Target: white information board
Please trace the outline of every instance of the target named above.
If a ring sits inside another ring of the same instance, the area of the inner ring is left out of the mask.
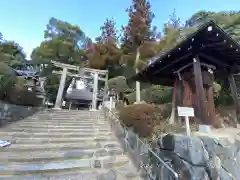
[[[183,117],[187,117],[185,116],[190,117],[194,117],[194,109],[190,107],[177,107],[178,111],[178,116]]]
[[[194,109],[191,107],[177,107],[178,111],[178,116],[182,117],[186,117],[185,118],[186,132],[187,136],[190,136],[191,130],[190,131],[189,117],[194,117]]]

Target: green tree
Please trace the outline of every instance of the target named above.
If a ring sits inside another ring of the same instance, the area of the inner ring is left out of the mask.
[[[186,27],[196,27],[211,20],[215,22],[227,32],[234,39],[238,42],[240,42],[240,12],[238,11],[224,11],[220,12],[204,11],[199,11],[190,17],[186,22]]]
[[[212,21],[216,22],[218,25],[223,26],[227,23],[233,22],[234,20],[239,18],[240,12],[238,11],[223,11],[219,12],[207,11],[199,11],[191,16],[186,22],[186,26],[191,27],[197,27],[207,22]]]
[[[16,98],[14,100],[13,95],[15,97],[22,95],[21,100],[18,99],[18,103],[26,105],[27,101],[24,100],[28,98],[24,95],[30,96],[28,94],[24,94],[22,90],[26,90],[24,91],[27,92],[25,85],[26,82],[24,78],[16,76],[16,75],[13,69],[22,69],[26,63],[25,54],[23,51],[23,49],[19,44],[14,41],[3,40],[3,38],[1,34],[0,45],[0,95],[0,99],[11,103],[16,103]],[[33,91],[31,94],[32,100],[31,98],[32,103],[37,99],[32,99],[37,97]]]
[[[59,85],[59,81],[57,81],[56,75],[52,75],[52,70],[57,69],[50,64],[51,60],[69,64],[85,66],[87,60],[86,57],[86,53],[87,49],[84,49],[91,43],[89,39],[85,34],[78,26],[70,24],[70,23],[59,20],[55,18],[51,18],[48,23],[44,32],[44,36],[45,40],[37,47],[33,51],[31,55],[33,62],[37,65],[43,65],[43,70],[42,75],[46,76],[45,90],[50,93],[46,93],[51,97],[47,97],[51,100],[55,99],[57,90]]]
[[[126,10],[128,14],[129,18],[128,24],[122,28],[123,35],[121,40],[122,42],[121,48],[123,52],[120,63],[125,66],[124,75],[127,77],[132,75],[146,67],[148,62],[146,60],[150,57],[154,56],[156,52],[155,52],[154,48],[155,44],[156,27],[152,28],[152,22],[154,15],[151,10],[151,5],[149,1],[145,0],[132,0],[131,6]],[[137,98],[136,96],[137,101],[140,101],[140,83],[136,82],[136,90]],[[129,86],[134,89],[133,82],[129,82]]]
[[[4,40],[2,35],[0,32],[0,86],[0,99],[1,99],[9,93],[14,87],[16,82],[17,82],[17,78],[12,68],[20,69],[23,67],[25,59],[25,53],[24,53],[22,48],[19,44],[14,41],[12,41]]]
[[[82,49],[89,40],[89,38],[85,36],[84,32],[77,26],[71,24],[67,22],[62,21],[55,18],[51,18],[48,23],[45,30],[44,35],[45,40],[40,44],[40,46],[35,48],[32,53],[31,57],[34,62],[38,64],[47,63],[51,60],[58,61],[65,63],[72,64],[79,64],[86,60],[84,55],[85,51]]]
[[[90,68],[101,69],[108,69],[119,65],[119,60],[121,56],[121,52],[119,48],[118,47],[118,39],[117,34],[118,32],[115,26],[116,24],[114,20],[112,19],[107,19],[104,23],[100,28],[101,32],[100,36],[96,38],[96,43],[92,44],[92,48],[90,49],[88,54],[89,62],[89,66]]]
[[[149,57],[153,56],[156,52],[153,52],[148,55],[147,56],[140,52],[140,59],[136,64],[136,57],[137,51],[141,51],[140,50],[140,47],[144,47],[144,43],[148,43],[145,47],[150,47],[151,43],[148,42],[150,42],[155,41],[156,29],[155,27],[151,29],[152,25],[152,21],[154,17],[154,15],[151,10],[151,5],[149,1],[145,0],[132,0],[132,5],[126,10],[128,14],[129,18],[128,24],[124,27],[122,27],[123,34],[122,39],[122,45],[123,55],[121,63],[136,68],[136,67],[141,69],[144,64],[144,60],[145,60]],[[148,49],[147,53],[149,53],[152,48],[148,48]],[[146,48],[141,48],[143,50]]]
[[[10,66],[14,67],[21,66],[22,66],[25,60],[26,56],[24,52],[23,51],[22,47],[17,43],[13,41],[9,41],[5,40],[0,43],[0,62],[3,62]]]
[[[169,20],[168,22],[164,24],[163,33],[163,35],[160,40],[157,46],[156,47],[157,51],[163,53],[178,44],[183,40],[185,39],[185,37],[192,33],[197,29],[193,27],[188,27],[181,23],[181,21],[174,9],[174,12],[169,16]]]

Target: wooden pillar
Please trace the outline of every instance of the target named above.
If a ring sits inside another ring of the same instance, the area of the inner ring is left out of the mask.
[[[204,124],[208,124],[211,125],[212,123],[209,119],[207,115],[206,108],[206,98],[203,85],[202,75],[200,61],[198,57],[196,56],[193,60],[194,80],[195,78],[195,87],[197,102],[196,101],[197,106],[198,107],[194,110],[199,112],[197,113],[199,117],[200,122]]]
[[[236,111],[236,117],[235,122],[236,124],[240,124],[240,103],[238,99],[237,93],[237,89],[236,84],[234,79],[233,74],[231,74],[228,76],[228,80],[230,85],[231,92],[235,107]]]
[[[172,108],[171,115],[169,119],[169,124],[174,124],[175,121],[177,116],[176,111],[177,107],[176,106],[176,94],[178,90],[177,87],[177,80],[178,82],[177,78],[174,83],[173,89],[172,92]]]
[[[184,91],[183,80],[181,79],[177,79],[176,82],[176,86],[175,101],[175,117],[178,121],[179,124],[181,121],[181,117],[178,116],[178,114],[177,107],[179,106],[183,106],[183,97]]]
[[[56,109],[60,109],[61,107],[63,93],[65,85],[67,74],[67,69],[68,68],[64,67],[62,73],[60,82],[58,90],[57,97],[56,99],[54,108]]]
[[[183,80],[183,85],[184,89],[183,96],[183,106],[186,107],[192,107],[192,90],[188,82],[189,81]]]
[[[213,121],[213,126],[215,127],[219,127],[219,123],[217,122],[215,109],[214,98],[214,93],[213,86],[208,86],[210,87],[206,88],[207,104],[207,110],[209,118],[209,120],[210,118],[212,123]]]

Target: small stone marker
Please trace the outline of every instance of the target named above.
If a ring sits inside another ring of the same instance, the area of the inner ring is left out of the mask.
[[[211,131],[211,127],[208,125],[199,125],[199,132],[205,133],[209,133]]]
[[[194,117],[194,109],[191,107],[177,107],[178,111],[178,116],[183,117],[185,117],[186,130],[187,136],[190,136],[191,131],[190,128],[189,121],[189,117]]]

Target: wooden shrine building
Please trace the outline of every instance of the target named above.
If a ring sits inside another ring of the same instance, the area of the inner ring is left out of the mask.
[[[233,75],[240,72],[240,45],[236,42],[225,32],[213,22],[209,22],[200,27],[196,32],[188,37],[178,45],[162,55],[145,69],[134,77],[132,78],[137,81],[148,82],[154,84],[158,84],[168,86],[173,86],[173,98],[172,102],[175,110],[177,106],[184,106],[193,107],[195,112],[195,117],[199,123],[212,125],[216,127],[219,124],[216,119],[215,111],[214,98],[213,83],[215,78],[228,79],[237,113],[237,118],[236,123],[240,124],[240,107],[237,95],[236,86]],[[177,113],[175,113],[175,120],[177,117]]]

